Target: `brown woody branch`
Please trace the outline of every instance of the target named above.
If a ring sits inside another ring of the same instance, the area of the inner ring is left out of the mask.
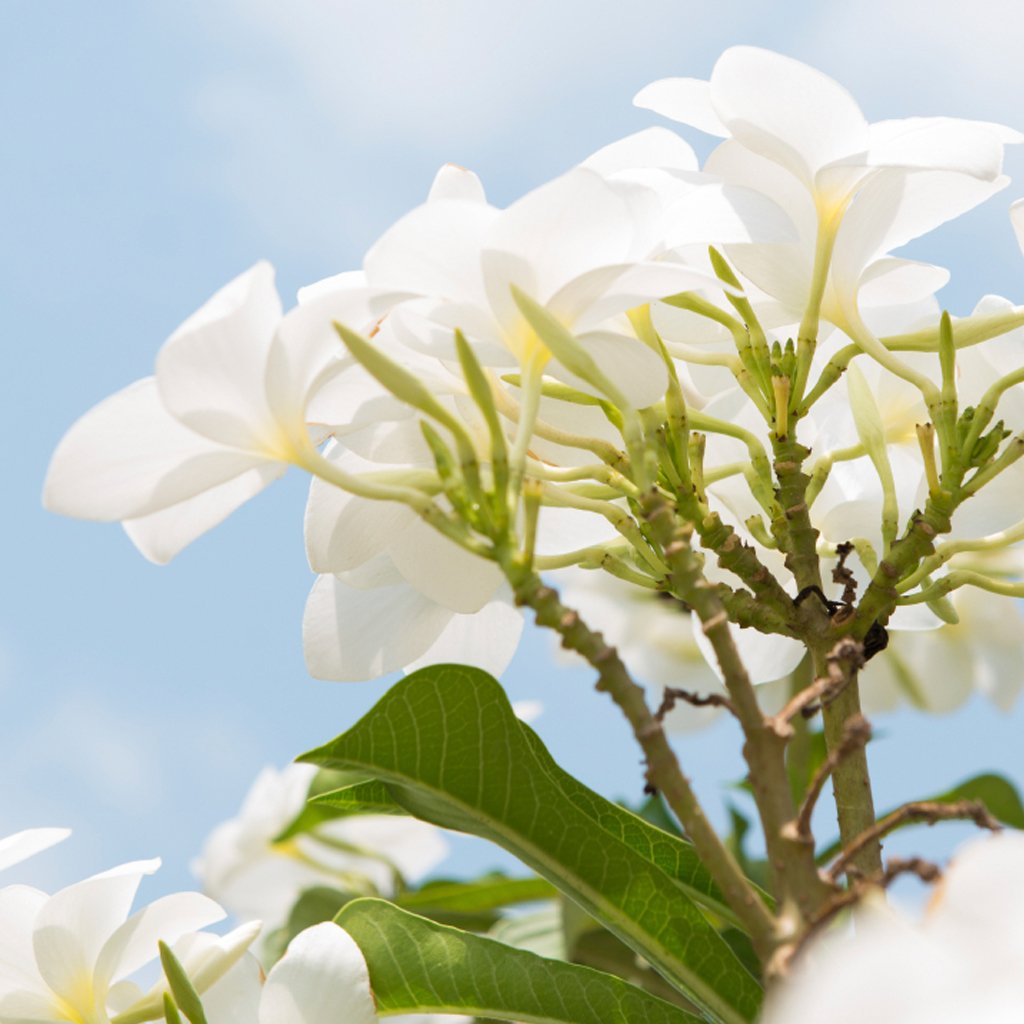
[[[973,821],[980,828],[1001,831],[1002,825],[990,813],[983,802],[976,800],[965,800],[952,803],[944,803],[933,801],[921,801],[908,803],[880,820],[873,826],[863,832],[847,845],[826,873],[829,880],[834,883],[844,873],[848,872],[850,864],[861,850],[908,822],[917,821],[930,825],[945,820],[967,819]]]
[[[663,721],[666,715],[673,710],[677,702],[681,701],[696,707],[719,707],[725,709],[735,716],[737,712],[735,707],[726,695],[713,693],[702,695],[678,688],[666,687],[664,691],[662,701],[655,713],[655,717],[659,722]]]
[[[769,724],[780,737],[787,739],[794,735],[790,721],[799,714],[807,719],[839,695],[850,684],[865,661],[863,644],[851,638],[844,638],[837,643],[826,657],[826,672],[809,686],[794,695],[780,711],[768,720]]]

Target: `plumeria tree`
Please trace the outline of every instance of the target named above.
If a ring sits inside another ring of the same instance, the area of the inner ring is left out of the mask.
[[[942,310],[936,298],[948,271],[893,252],[1005,190],[1003,150],[1024,135],[992,122],[917,116],[871,124],[840,84],[778,53],[739,46],[723,53],[709,80],[662,79],[639,92],[637,105],[721,140],[702,167],[682,137],[660,125],[615,142],[503,209],[491,204],[473,172],[450,165],[440,169],[425,201],[384,233],[357,268],[305,287],[285,313],[268,263],[256,264],[214,295],[159,350],[154,374],[113,395],[73,424],[52,458],[43,501],[56,513],[119,523],[148,559],[163,564],[294,465],[311,477],[304,536],[315,581],[304,612],[303,641],[311,675],[346,682],[407,673],[365,717],[282,773],[261,775],[237,819],[211,835],[196,868],[209,893],[240,917],[264,919],[263,937],[189,938],[213,919],[207,902],[160,935],[155,912],[137,930],[163,959],[165,980],[128,1006],[110,986],[129,947],[120,930],[90,933],[89,999],[42,959],[68,893],[19,899],[18,948],[33,946],[54,1010],[23,1012],[20,983],[0,976],[0,1020],[264,1022],[364,1019],[414,1013],[571,1024],[820,1019],[826,989],[838,1020],[1009,1020],[1021,996],[1024,909],[1001,901],[1024,865],[1019,835],[985,840],[954,863],[934,914],[919,926],[885,908],[885,887],[905,873],[935,884],[941,865],[883,856],[884,836],[910,823],[968,818],[986,832],[1024,826],[1024,809],[1009,783],[990,774],[880,815],[873,802],[867,713],[907,702],[946,711],[979,689],[1005,708],[1019,695],[1024,577],[1024,305],[987,295],[964,317]],[[596,686],[628,721],[644,761],[631,809],[610,803],[559,767],[497,682],[517,648],[526,615],[592,668]],[[669,736],[727,714],[738,722],[764,858],[713,827],[687,774],[686,747]],[[421,882],[444,852],[439,827],[477,835],[513,852],[533,875]],[[131,865],[79,885],[126,895],[147,867]],[[992,935],[999,935],[998,969],[977,959]],[[75,895],[74,927],[99,910]],[[1016,202],[1010,220],[1024,246],[1024,204]],[[924,989],[954,993],[928,1003],[906,997]],[[905,977],[894,965],[905,949],[915,958]],[[830,786],[835,814],[818,806]],[[940,963],[945,988],[928,985]]]

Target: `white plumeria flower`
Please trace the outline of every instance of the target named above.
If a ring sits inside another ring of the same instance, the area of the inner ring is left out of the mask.
[[[307,601],[303,623],[303,643],[307,666],[313,677],[344,681],[360,681],[398,670],[411,671],[423,664],[457,660],[472,664],[498,675],[506,668],[519,644],[523,621],[504,576],[495,564],[471,553],[423,521],[411,508],[397,503],[370,501],[347,493],[320,480],[312,480],[305,522],[307,553],[312,569],[320,574]],[[401,420],[381,439],[385,456],[414,457],[422,468],[432,467],[433,460],[415,421]],[[385,468],[335,444],[325,456],[352,474]],[[380,449],[372,440],[362,450],[380,457]],[[345,443],[360,435],[345,435]]]
[[[314,571],[320,573],[307,602],[303,626],[304,648],[308,670],[317,678],[347,681],[370,679],[396,670],[410,671],[427,664],[460,660],[498,676],[506,669],[519,645],[524,620],[498,565],[464,549],[431,526],[409,507],[393,502],[371,502],[316,479],[311,483],[305,521],[307,556]],[[416,421],[405,417],[344,434],[324,454],[347,473],[362,475],[385,470],[433,468],[433,459]],[[611,539],[616,532],[602,516],[572,509],[546,508],[541,510],[537,551],[543,555],[555,555]],[[399,345],[389,351],[401,358],[408,350]],[[486,451],[486,439],[479,437],[478,446]],[[551,407],[541,404],[544,417]]]
[[[209,894],[239,918],[260,917],[266,924],[266,933],[283,924],[302,891],[316,886],[352,884],[359,877],[377,892],[390,892],[393,887],[393,867],[411,880],[418,880],[445,857],[449,848],[438,828],[416,819],[389,815],[359,815],[325,822],[312,831],[280,844],[273,841],[302,811],[316,769],[308,765],[291,764],[280,770],[268,767],[260,772],[246,796],[238,816],[223,823],[211,833],[191,867]]]
[[[1024,834],[1008,831],[971,842],[955,857],[922,923],[913,922],[897,911],[878,905],[866,908],[858,919],[853,936],[831,936],[807,950],[792,976],[773,991],[763,1015],[763,1024],[852,1024],[867,1021],[878,1024],[1002,1024],[1019,1019],[1024,996],[1024,899],[1019,881],[1024,868]]]
[[[728,183],[699,170],[697,158],[692,148],[676,134],[663,128],[648,128],[605,146],[583,161],[580,166],[593,170],[612,182],[636,184],[652,193],[658,204],[657,214],[648,219],[655,234],[650,243],[651,253],[658,254],[683,248],[691,257],[690,247],[736,243],[779,243],[795,240],[795,229],[784,211],[760,191]],[[703,266],[705,261],[698,255],[696,265]],[[637,198],[651,199],[638,190]]]
[[[207,993],[202,1002],[209,1024],[372,1024],[378,1021],[366,963],[358,946],[343,928],[328,922],[306,929],[293,938],[284,955],[271,969],[263,982],[257,962],[249,956]],[[470,1024],[471,1018],[462,1016],[414,1014],[387,1017],[397,1024]]]
[[[0,870],[5,870],[61,842],[71,834],[68,828],[36,828],[17,832],[0,840]]]
[[[128,917],[140,879],[158,869],[159,860],[129,863],[64,888],[52,896],[26,886],[10,886],[0,891],[0,933],[4,954],[0,961],[0,1020],[6,1024],[29,1020],[75,1024],[132,1024],[162,1016],[162,985],[145,995],[126,978],[158,956],[158,941],[165,941],[174,949],[198,991],[210,985],[235,963],[255,937],[260,923],[246,925],[223,937],[211,937],[200,958],[190,954],[188,939],[195,932],[226,917],[223,909],[207,896],[190,892],[167,895]]]
[[[819,259],[835,247],[824,313],[842,326],[858,324],[857,292],[875,277],[877,291],[911,288],[932,291],[943,282],[943,270],[893,259],[871,269],[886,253],[978,204],[1008,182],[1001,174],[1003,144],[1024,141],[1024,136],[1000,125],[947,118],[910,118],[869,124],[848,91],[820,71],[777,53],[743,45],[728,49],[717,61],[710,80],[666,79],[650,84],[637,95],[635,103],[728,141],[709,159],[706,170],[730,182],[758,188],[778,203],[796,226],[801,241],[787,247],[730,247],[729,254],[748,277],[800,315],[828,263]]]
[[[269,263],[256,265],[223,288],[172,334],[158,355],[155,375],[136,382],[88,411],[65,435],[53,456],[44,489],[44,503],[50,510],[81,518],[123,522],[129,536],[147,558],[162,564],[285,472],[289,463],[303,463],[317,438],[307,425],[307,404],[318,389],[347,363],[332,325],[333,319],[365,320],[369,314],[367,293],[360,289],[338,290],[283,316]]]
[[[631,183],[616,183],[583,166],[545,184],[503,210],[488,205],[480,192],[430,200],[399,221],[372,247],[365,260],[366,282],[378,292],[415,293],[421,300],[403,305],[393,314],[408,333],[408,342],[447,358],[454,357],[452,331],[461,327],[485,366],[501,369],[521,367],[531,374],[548,373],[587,391],[592,389],[554,359],[516,306],[511,289],[515,285],[574,332],[602,371],[640,409],[660,399],[667,383],[660,357],[632,335],[628,325],[615,320],[628,309],[664,295],[716,283],[715,278],[680,263],[654,260],[652,219],[660,205],[653,192]]]

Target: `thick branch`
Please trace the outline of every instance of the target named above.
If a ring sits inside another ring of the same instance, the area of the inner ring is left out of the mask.
[[[597,688],[609,694],[625,715],[646,758],[648,783],[660,791],[682,824],[703,862],[721,889],[724,897],[746,929],[760,955],[767,956],[773,945],[774,922],[771,914],[707,819],[667,740],[662,724],[647,705],[643,689],[634,682],[614,647],[607,644],[602,635],[589,629],[576,612],[562,604],[555,590],[545,585],[535,573],[511,565],[507,571],[518,603],[534,609],[537,624],[554,630],[560,635],[563,646],[583,656],[598,673]]]
[[[807,790],[795,821],[796,835],[812,840],[811,820],[815,806],[826,781],[846,758],[864,747],[871,737],[871,726],[863,716],[855,716],[845,723],[843,740],[835,749],[829,752],[825,760],[818,769]]]
[[[801,466],[810,452],[794,440],[782,438],[775,443],[775,465],[783,514],[773,525],[781,549],[786,552],[786,563],[792,572],[801,591],[821,591],[821,570],[816,548],[818,532],[811,522],[806,500],[807,477]],[[856,661],[829,662],[835,625],[827,609],[812,601],[805,601],[798,607],[798,620],[812,654],[813,671],[816,678],[830,677],[838,666],[844,677],[828,702],[823,705],[824,732],[828,751],[835,751],[843,744],[846,721],[861,715]],[[860,746],[838,762],[833,771],[833,788],[841,837],[847,843],[874,823],[875,813],[865,748]],[[867,844],[859,855],[857,867],[866,875],[876,875],[882,872],[880,843]],[[863,630],[851,629],[855,638],[863,642],[875,620],[875,615],[866,624]]]
[[[715,587],[702,574],[700,560],[690,547],[693,525],[678,522],[670,505],[660,493],[652,492],[644,497],[643,510],[654,538],[662,548],[676,592],[695,610],[716,655],[731,703],[745,735],[743,753],[750,770],[750,780],[764,831],[777,897],[793,901],[805,917],[814,912],[823,897],[823,887],[814,862],[813,844],[784,830],[795,814],[784,758],[785,742],[769,725],[759,705],[750,679],[731,635],[728,616]]]
[[[842,843],[848,844],[871,828],[876,821],[865,744],[844,751],[842,757],[836,760],[832,773],[833,791]],[[846,681],[822,708],[826,746],[831,756],[844,749],[847,733],[847,723],[862,718],[857,680],[857,671],[864,658],[829,661],[830,655],[825,655],[825,670],[840,668]],[[855,864],[864,876],[876,876],[882,871],[881,846],[876,837],[858,849]],[[817,670],[821,656],[815,654],[815,666]]]

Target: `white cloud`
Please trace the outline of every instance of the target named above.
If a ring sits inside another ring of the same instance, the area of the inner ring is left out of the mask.
[[[163,734],[158,717],[134,717],[84,689],[62,696],[48,720],[35,731],[15,760],[31,772],[33,762],[43,758],[49,770],[56,769],[73,781],[73,787],[87,790],[90,797],[125,814],[145,810],[159,805],[162,793],[162,778],[168,744],[153,742]]]

